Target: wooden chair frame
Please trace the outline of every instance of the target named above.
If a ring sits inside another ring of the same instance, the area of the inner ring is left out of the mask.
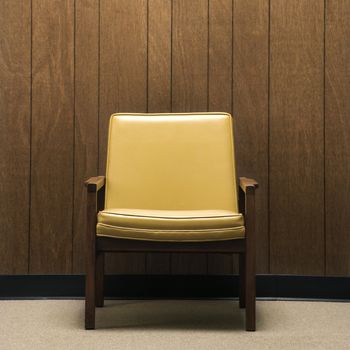
[[[246,331],[255,331],[256,327],[255,313],[256,305],[255,228],[255,190],[258,186],[257,181],[243,177],[239,178],[239,207],[244,216],[245,226],[245,238],[212,242],[168,242],[133,240],[102,237],[96,236],[97,213],[104,208],[105,186],[105,176],[91,177],[85,182],[87,189],[87,241],[86,264],[85,323],[85,329],[95,329],[95,307],[103,307],[104,301],[104,252],[167,252],[196,253],[223,253],[228,254],[239,253],[240,292],[239,297],[239,304],[241,308],[246,308]]]

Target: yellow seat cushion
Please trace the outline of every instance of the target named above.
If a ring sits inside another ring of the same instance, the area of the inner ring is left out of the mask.
[[[244,238],[244,224],[242,215],[228,210],[154,210],[132,209],[119,209],[105,209],[98,214],[97,235],[119,238],[140,240],[161,241],[185,241],[189,242],[226,240]]]

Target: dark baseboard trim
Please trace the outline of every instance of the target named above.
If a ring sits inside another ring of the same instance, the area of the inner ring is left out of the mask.
[[[107,275],[105,279],[105,298],[129,298],[136,299],[159,298],[167,299],[172,298],[186,299],[199,298],[232,298],[238,296],[239,284],[238,276],[220,276],[176,275],[172,276],[164,275]],[[328,277],[284,275],[257,275],[257,297],[277,299],[289,298],[304,299],[329,299],[350,300],[350,277]],[[84,285],[85,277],[81,275],[0,275],[0,298],[4,299],[19,298],[78,298],[84,296]]]

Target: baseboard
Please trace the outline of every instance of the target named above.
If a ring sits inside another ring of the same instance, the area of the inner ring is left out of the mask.
[[[166,275],[107,275],[105,279],[105,297],[110,298],[208,298],[230,298],[238,296],[239,284],[238,276],[220,276],[176,275],[172,276]],[[284,275],[257,275],[257,297],[277,299],[289,298],[312,299],[331,299],[350,300],[350,277],[328,277]],[[81,275],[0,275],[0,298],[4,299],[13,298],[78,298],[84,296],[84,285],[85,277]]]

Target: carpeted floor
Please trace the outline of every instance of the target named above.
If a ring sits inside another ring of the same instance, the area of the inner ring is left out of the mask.
[[[350,349],[350,303],[342,302],[269,301],[257,301],[257,332],[244,332],[244,311],[239,309],[236,301],[220,300],[200,301],[196,300],[120,301],[107,301],[104,309],[97,309],[97,329],[88,331],[83,330],[84,301],[80,300],[32,300],[20,301],[0,301],[0,350],[23,349],[30,350],[43,349],[47,350],[56,349],[124,349],[162,349],[166,350],[179,349],[183,350],[228,349],[332,349],[337,350]]]

